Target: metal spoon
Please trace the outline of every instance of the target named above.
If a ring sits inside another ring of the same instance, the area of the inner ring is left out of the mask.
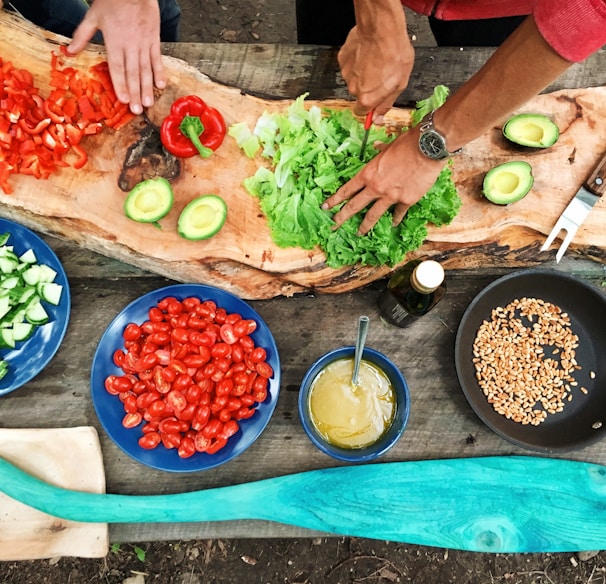
[[[358,384],[359,369],[364,347],[368,329],[369,321],[369,316],[360,316],[358,322],[357,338],[356,341],[354,357],[354,364],[352,378],[352,383],[354,386]]]

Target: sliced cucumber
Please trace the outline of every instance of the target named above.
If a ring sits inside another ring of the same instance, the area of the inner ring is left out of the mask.
[[[9,349],[18,348],[18,343],[26,341],[33,335],[37,327],[50,321],[50,316],[43,303],[59,305],[64,287],[54,281],[58,273],[51,267],[38,261],[35,253],[31,248],[17,256],[12,245],[7,245],[11,233],[0,234],[0,348]],[[10,369],[8,363],[0,358],[0,380],[4,377]]]
[[[59,284],[54,282],[45,282],[40,284],[38,289],[42,300],[46,301],[55,306],[59,304],[61,297],[63,287]]]
[[[38,300],[29,304],[25,312],[25,317],[26,321],[32,324],[39,325],[44,324],[49,321],[49,316],[39,299]]]

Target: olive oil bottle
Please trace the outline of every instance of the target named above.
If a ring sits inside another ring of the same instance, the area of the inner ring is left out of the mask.
[[[433,260],[422,260],[418,259],[407,263],[390,278],[386,288],[380,296],[378,302],[381,319],[388,324],[400,327],[406,327],[420,317],[428,313],[444,296],[446,292],[446,286],[444,282],[444,271],[441,265]]]

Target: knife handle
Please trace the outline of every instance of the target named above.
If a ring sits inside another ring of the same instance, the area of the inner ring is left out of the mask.
[[[584,186],[593,193],[598,196],[600,196],[606,193],[606,154],[605,152],[588,178]]]

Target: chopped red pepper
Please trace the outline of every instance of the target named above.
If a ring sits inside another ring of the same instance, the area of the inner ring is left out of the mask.
[[[190,157],[199,154],[204,157],[210,156],[222,143],[226,133],[226,125],[223,117],[218,110],[209,106],[198,96],[191,95],[179,98],[173,103],[170,113],[163,121],[160,132],[162,144],[171,154],[183,158]]]
[[[77,157],[71,165],[78,170],[86,164],[88,156],[81,144],[83,138],[88,135],[98,134],[105,127],[113,127],[115,131],[134,118],[127,106],[118,101],[112,85],[107,63],[103,62],[90,68],[88,74],[71,67],[64,67],[61,56],[53,51],[51,58],[50,85],[53,89],[45,99],[34,84],[33,76],[27,70],[14,68],[11,63],[0,59],[0,188],[7,194],[13,192],[8,180],[11,174],[28,174],[40,179],[47,178],[60,167],[70,166],[66,160],[72,153]],[[60,49],[64,55],[69,56],[65,51]]]

